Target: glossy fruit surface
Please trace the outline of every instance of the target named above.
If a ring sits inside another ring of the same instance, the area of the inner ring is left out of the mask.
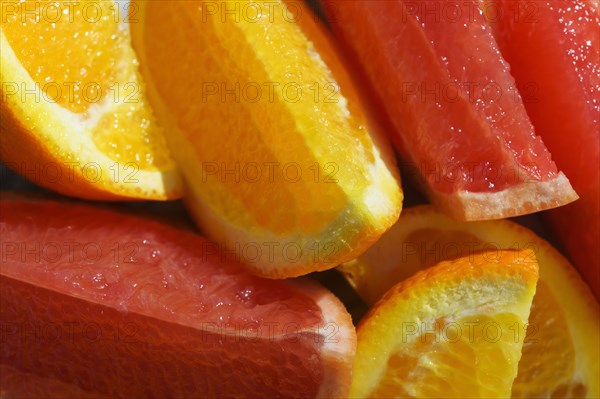
[[[353,59],[361,65],[395,126],[395,139],[407,168],[416,174],[432,202],[446,213],[461,220],[495,219],[529,213],[566,204],[577,198],[568,181],[557,169],[541,139],[537,136],[528,117],[514,80],[480,11],[480,2],[474,1],[451,3],[433,0],[413,2],[398,0],[381,2],[324,0],[324,5],[333,29]]]
[[[361,256],[339,268],[368,304],[374,304],[393,285],[441,261],[473,256],[483,251],[497,252],[501,249],[533,249],[539,266],[539,279],[531,310],[518,373],[512,388],[512,398],[564,397],[595,398],[600,391],[600,387],[597,376],[600,371],[600,306],[573,266],[548,243],[526,228],[508,220],[472,222],[457,222],[440,213],[431,206],[407,207],[398,222],[377,243]]]
[[[345,396],[350,382],[351,364],[355,348],[355,332],[345,308],[330,292],[310,281],[279,281],[263,279],[247,274],[238,263],[202,237],[150,221],[104,209],[75,204],[5,198],[0,201],[0,233],[3,259],[0,268],[1,305],[0,312],[3,328],[1,384],[10,396],[27,397],[37,391],[59,387],[70,393],[66,397],[78,397],[79,391],[118,397],[177,397],[290,396],[317,397]],[[18,377],[29,374],[48,384],[28,386]]]
[[[358,326],[358,345],[350,397],[388,398],[393,397],[424,398],[505,398],[509,396],[521,354],[524,334],[515,334],[510,330],[521,331],[526,326],[538,276],[538,267],[532,250],[515,251],[484,252],[450,261],[444,261],[409,278],[393,287],[377,302]]]
[[[506,0],[492,0],[492,4],[498,12],[489,16],[501,51],[509,63],[518,85],[528,91],[531,98],[525,105],[538,134],[542,137],[558,167],[564,171],[580,197],[578,201],[544,214],[563,243],[568,254],[593,290],[597,298],[600,298],[600,17],[598,13],[598,2],[574,0],[560,1],[539,1],[533,2]]]
[[[67,195],[96,200],[137,199],[163,200],[181,197],[183,185],[176,166],[166,146],[161,128],[158,124],[145,96],[145,87],[138,71],[138,60],[131,47],[128,21],[131,15],[125,3],[85,0],[80,2],[27,0],[22,2],[2,1],[0,37],[2,51],[0,57],[0,119],[0,157],[7,166],[35,183]]]
[[[361,253],[395,222],[400,212],[402,196],[393,155],[385,142],[370,129],[353,85],[325,30],[306,6],[299,2],[277,1],[273,3],[187,1],[183,2],[139,2],[141,23],[133,26],[133,41],[140,58],[142,72],[148,83],[150,99],[169,132],[167,140],[184,174],[189,190],[185,201],[201,229],[215,241],[240,254],[252,273],[273,278],[291,277],[330,268]]]

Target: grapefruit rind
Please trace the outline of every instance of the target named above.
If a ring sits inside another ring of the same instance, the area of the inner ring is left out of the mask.
[[[435,206],[449,216],[460,221],[476,221],[500,219],[528,214],[559,207],[579,199],[564,173],[559,172],[557,176],[547,181],[536,181],[532,180],[497,192],[479,192],[461,191],[451,194],[447,194],[432,190],[426,185],[425,189]]]
[[[302,286],[305,293],[316,299],[318,307],[323,310],[323,322],[318,328],[319,332],[323,337],[324,345],[321,353],[325,366],[325,373],[322,384],[317,397],[322,398],[346,397],[351,383],[352,369],[352,364],[356,351],[356,332],[349,314],[339,309],[345,309],[340,300],[327,290],[314,284]]]

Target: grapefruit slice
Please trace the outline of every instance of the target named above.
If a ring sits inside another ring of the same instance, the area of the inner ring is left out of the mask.
[[[74,204],[4,198],[0,202],[0,234],[2,253],[0,272],[2,339],[2,371],[2,386],[8,385],[11,376],[35,374],[50,387],[73,388],[75,397],[78,390],[118,397],[296,397],[342,397],[347,394],[355,345],[355,334],[350,317],[341,303],[330,292],[313,282],[268,280],[247,274],[236,262],[200,236],[113,211]],[[22,379],[16,394],[27,397],[28,384]]]
[[[523,226],[507,220],[472,222],[456,222],[430,206],[419,206],[405,209],[399,221],[372,247],[358,258],[339,268],[368,304],[374,304],[395,284],[441,261],[472,256],[486,250],[495,256],[500,249],[533,249],[539,266],[539,279],[529,318],[529,324],[517,375],[512,390],[512,398],[597,398],[600,394],[600,381],[597,377],[600,373],[600,306],[572,265],[545,241]]]
[[[373,307],[358,326],[358,345],[350,398],[506,398],[510,396],[512,384],[516,376],[525,334],[514,334],[513,330],[521,331],[526,326],[538,278],[538,267],[532,250],[485,252],[440,263],[394,286]]]
[[[473,0],[458,3],[433,0],[413,2],[397,0],[383,2],[330,0],[323,0],[332,27],[353,58],[362,66],[396,128],[392,135],[407,168],[417,176],[434,204],[452,217],[463,220],[495,219],[529,213],[566,204],[578,198],[567,178],[557,169],[541,139],[536,136],[506,62],[501,57],[491,32],[480,11],[482,2]]]
[[[510,64],[512,73],[520,87],[528,89],[535,98],[524,105],[537,131],[552,154],[557,164],[566,174],[580,197],[580,201],[544,214],[563,243],[568,254],[592,288],[597,298],[600,298],[600,26],[597,2],[573,0],[532,2],[509,0],[494,0],[490,3],[498,12],[488,16],[503,55]]]
[[[145,96],[145,87],[138,70],[138,61],[130,42],[129,21],[135,22],[135,11],[128,2],[84,0],[75,2],[66,0],[54,1],[45,0],[7,1],[1,2],[0,49],[0,157],[7,166],[35,183],[67,195],[96,200],[137,199],[161,200],[177,198],[183,196],[183,183],[163,137],[163,133]]]
[[[52,398],[71,399],[105,399],[107,396],[100,393],[87,391],[76,385],[65,383],[56,379],[40,377],[39,375],[30,373],[23,372],[17,369],[0,363],[0,396],[4,399],[48,399]]]
[[[240,254],[253,274],[274,278],[283,278],[331,268],[360,254],[397,220],[401,209],[402,196],[394,156],[387,143],[368,125],[356,91],[325,30],[302,2],[278,1],[271,2],[236,1],[215,3],[202,1],[166,2],[140,2],[140,23],[132,25],[132,37],[153,106],[168,130],[167,141],[183,173],[189,189],[185,201],[198,224],[207,235],[227,248]],[[165,57],[173,61],[165,64]]]

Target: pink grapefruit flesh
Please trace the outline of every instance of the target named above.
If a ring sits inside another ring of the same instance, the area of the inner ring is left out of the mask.
[[[355,338],[350,318],[343,306],[330,292],[310,281],[285,281],[267,280],[247,274],[213,244],[199,236],[143,219],[89,206],[4,198],[0,203],[0,235],[2,250],[0,273],[2,340],[2,367],[22,375],[33,374],[41,380],[87,392],[123,397],[180,397],[293,396],[310,397],[344,395],[349,383]],[[15,396],[27,397],[27,385],[24,380]]]
[[[535,133],[514,81],[480,10],[480,1],[453,3],[433,0],[413,2],[398,0],[375,2],[367,0],[322,0],[334,31],[354,59],[362,65],[395,126],[395,140],[405,162],[415,170],[432,202],[455,218],[468,220],[500,218],[533,212],[566,204],[578,197],[563,174],[559,172],[543,142]]]
[[[492,0],[496,13],[488,16],[503,55],[509,63],[518,85],[526,89],[531,99],[525,105],[533,123],[551,152],[557,164],[565,173],[581,198],[576,202],[544,214],[564,245],[566,251],[594,291],[596,297],[600,299],[600,17],[598,13],[598,2],[574,0],[550,1]]]

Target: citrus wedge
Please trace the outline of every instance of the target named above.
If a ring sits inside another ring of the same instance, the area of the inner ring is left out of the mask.
[[[132,25],[133,44],[140,57],[142,72],[148,84],[149,98],[168,131],[167,140],[189,186],[186,203],[203,231],[226,248],[241,255],[249,269],[260,275],[276,278],[294,276],[333,267],[360,254],[395,222],[400,212],[402,196],[392,152],[367,124],[354,88],[323,28],[303,3],[234,1],[218,2],[190,1],[174,2],[139,2],[141,23]]]
[[[68,384],[56,379],[41,377],[36,374],[23,372],[19,370],[4,364],[0,364],[0,395],[2,398],[21,399],[48,399],[51,397],[65,399],[103,399],[107,397],[99,393],[89,392],[74,384]]]
[[[519,373],[513,387],[513,398],[597,398],[600,392],[598,377],[600,370],[600,307],[588,288],[568,261],[546,242],[524,227],[508,220],[464,223],[454,221],[429,206],[420,206],[405,209],[398,223],[369,250],[357,259],[347,263],[339,268],[367,303],[373,304],[394,284],[405,279],[423,269],[441,261],[475,254],[482,251],[495,251],[501,249],[534,249],[539,266],[540,277],[533,303],[522,357],[519,366]]]
[[[558,170],[543,142],[536,134],[523,104],[529,98],[522,98],[481,11],[484,2],[476,0],[453,2],[434,0],[411,1],[397,0],[378,2],[367,0],[323,0],[332,27],[356,64],[361,66],[395,127],[390,133],[402,156],[404,165],[422,186],[434,205],[458,220],[489,220],[530,213],[563,205],[578,199],[566,176]]]
[[[350,396],[360,398],[366,397],[381,398],[509,398],[525,335],[521,333],[526,326],[538,278],[538,267],[532,250],[514,251],[484,252],[451,261],[446,261],[421,272],[394,286],[373,307],[357,327],[358,344]]]
[[[498,11],[490,19],[500,50],[511,66],[511,73],[520,87],[525,87],[535,95],[535,101],[526,101],[525,106],[537,131],[552,154],[557,166],[564,171],[580,198],[574,203],[543,214],[550,222],[556,235],[560,238],[568,255],[598,298],[600,298],[600,16],[598,12],[598,1],[587,1],[577,0],[528,2],[523,0],[490,0],[490,8]]]
[[[182,182],[164,141],[162,129],[158,125],[145,97],[145,88],[137,69],[137,59],[130,45],[129,20],[135,18],[135,10],[125,2],[107,1],[13,1],[1,0],[0,48],[1,105],[0,110],[0,156],[7,166],[38,184],[67,195],[99,200],[127,198],[162,199],[176,198],[182,195]]]
[[[2,328],[0,384],[7,397],[57,397],[50,389],[58,389],[65,397],[80,398],[80,390],[87,391],[91,396],[135,398],[155,397],[210,398],[237,397],[343,397],[347,395],[356,343],[355,332],[349,314],[333,294],[310,280],[268,280],[248,274],[229,254],[219,252],[216,245],[195,234],[115,211],[72,203],[21,200],[7,197],[0,200],[0,320]]]

